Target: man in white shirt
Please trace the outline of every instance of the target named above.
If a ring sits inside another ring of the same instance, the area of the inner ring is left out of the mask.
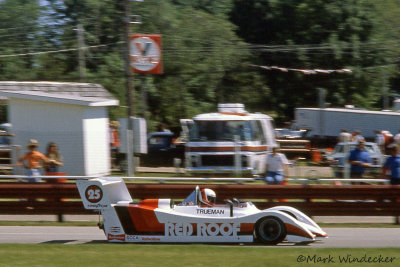
[[[289,163],[285,155],[281,153],[278,153],[279,149],[278,147],[273,147],[272,149],[272,153],[267,154],[266,163],[266,172],[265,181],[269,184],[280,184],[284,181],[284,176],[288,174],[288,169],[287,167]]]
[[[399,132],[394,136],[394,140],[400,152],[400,129]]]
[[[375,137],[375,142],[380,149],[383,154],[385,150],[385,139],[381,131],[377,130],[375,132],[376,136]]]
[[[362,136],[360,131],[359,130],[355,130],[352,135],[352,137],[351,142],[355,142],[357,143],[361,141],[365,141],[365,138]]]
[[[351,134],[345,129],[342,129],[340,134],[339,136],[339,140],[337,141],[342,142],[350,142],[351,138]]]

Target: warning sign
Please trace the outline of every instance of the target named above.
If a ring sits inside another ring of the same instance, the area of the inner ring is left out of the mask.
[[[161,50],[161,35],[148,35],[136,34],[132,36],[130,42],[130,65],[133,72],[138,73],[144,73],[161,74],[163,73],[162,69]]]

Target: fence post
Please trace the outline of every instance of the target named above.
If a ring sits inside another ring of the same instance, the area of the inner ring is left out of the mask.
[[[50,179],[51,178],[44,180],[48,183],[64,183],[68,180],[64,178],[54,178]],[[60,172],[47,172],[46,175],[49,176],[66,176],[66,173]],[[58,222],[64,222],[64,217],[62,213],[63,212],[58,212],[57,215]],[[52,200],[59,203],[60,203],[64,201],[64,199],[60,198],[56,198]]]

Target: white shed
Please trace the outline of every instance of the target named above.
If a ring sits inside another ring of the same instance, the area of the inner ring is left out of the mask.
[[[8,98],[9,113],[9,120],[12,124],[12,131],[15,136],[12,144],[21,145],[23,154],[26,150],[25,146],[31,138],[38,140],[40,144],[39,151],[45,153],[47,143],[52,142],[56,142],[64,159],[64,166],[60,169],[68,175],[108,175],[110,171],[109,123],[107,107],[118,105],[118,100],[113,98],[95,97],[86,97],[75,94],[63,94],[56,91],[52,93],[40,91],[19,91],[15,90],[5,91],[0,91],[0,95]]]

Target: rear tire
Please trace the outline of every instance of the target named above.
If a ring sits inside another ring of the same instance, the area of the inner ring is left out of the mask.
[[[287,233],[286,228],[283,222],[278,218],[270,216],[261,219],[256,223],[255,230],[254,229],[255,233],[256,240],[264,244],[271,245],[275,245],[283,241],[286,236]]]

